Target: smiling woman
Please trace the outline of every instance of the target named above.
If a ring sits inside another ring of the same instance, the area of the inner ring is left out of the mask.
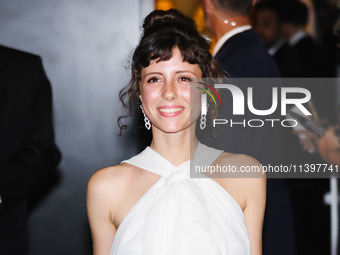
[[[174,133],[189,128],[198,117],[198,114],[195,119],[190,121],[190,83],[192,79],[201,78],[202,74],[198,64],[190,64],[184,61],[178,47],[173,47],[172,58],[167,61],[158,62],[155,60],[151,61],[150,65],[142,70],[140,87],[141,89],[140,99],[141,99],[144,111],[153,125],[153,133],[161,131],[162,132]]]
[[[196,122],[200,113],[200,102],[203,91],[190,85],[192,80],[208,77],[220,77],[220,72],[209,51],[209,44],[199,35],[192,20],[176,10],[151,12],[144,22],[144,32],[132,58],[132,77],[128,86],[119,94],[123,104],[131,109],[132,105],[139,105],[145,117],[146,128],[151,127],[153,139],[150,146],[136,156],[117,165],[99,170],[91,178],[88,185],[87,204],[93,242],[94,254],[129,255],[145,254],[150,255],[180,254],[189,255],[238,255],[261,254],[262,225],[265,202],[265,179],[261,178],[244,179],[230,178],[190,178],[190,161],[209,166],[221,166],[232,165],[237,170],[243,167],[260,165],[257,161],[247,156],[232,154],[210,148],[198,142],[195,131]],[[123,130],[126,126],[120,121],[120,126]]]
[[[123,120],[131,116],[134,105],[140,106],[141,102],[138,97],[141,95],[141,80],[142,70],[150,65],[151,61],[161,62],[169,60],[172,56],[174,47],[178,49],[181,55],[181,59],[184,63],[198,65],[201,72],[201,77],[221,77],[221,72],[209,51],[210,45],[197,31],[193,20],[174,10],[168,11],[155,11],[146,18],[143,25],[144,31],[140,42],[136,49],[132,58],[131,71],[132,75],[129,84],[120,93],[120,98],[124,106],[128,106],[129,112],[126,116],[121,116],[118,120],[118,124],[123,131],[128,127]]]

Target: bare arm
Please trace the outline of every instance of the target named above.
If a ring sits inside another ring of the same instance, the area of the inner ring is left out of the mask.
[[[254,173],[246,173],[238,179],[238,183],[239,194],[243,194],[239,198],[244,215],[245,221],[249,236],[250,240],[251,250],[252,255],[262,255],[262,233],[264,216],[266,200],[266,178],[265,174],[253,172]],[[233,164],[239,166],[237,167],[246,166],[252,167],[256,166],[259,170],[261,166],[259,162],[253,158],[245,155],[238,155],[232,158]]]
[[[159,175],[153,174],[136,167],[124,163],[119,165],[102,169],[96,172],[89,181],[87,192],[87,205],[88,215],[92,236],[94,255],[109,255],[117,229],[128,212],[133,206],[152,185],[159,179]]]
[[[110,169],[103,169],[98,171],[93,175],[89,181],[87,189],[87,205],[88,217],[91,230],[93,245],[93,255],[105,255],[109,254],[111,249],[114,238],[116,232],[116,228],[114,224],[114,211],[115,205],[114,196],[112,196],[114,191],[112,187],[114,186],[110,180],[112,180],[112,176],[110,176]]]
[[[246,199],[246,205],[244,211],[246,226],[248,230],[251,246],[251,255],[262,255],[262,234],[264,214],[265,210],[266,198],[266,178],[252,178],[247,180]]]
[[[231,178],[219,179],[225,181],[221,184],[239,204],[243,211],[245,219],[245,223],[247,228],[250,240],[251,250],[252,255],[262,255],[262,235],[263,223],[266,200],[266,176],[262,173],[252,173],[244,172],[244,174],[239,172],[235,178]],[[260,163],[253,158],[245,155],[235,154],[228,157],[224,157],[225,162],[218,162],[221,164],[229,164],[239,168],[247,166],[257,166],[260,170]]]

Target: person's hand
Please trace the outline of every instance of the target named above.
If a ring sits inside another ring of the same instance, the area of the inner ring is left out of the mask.
[[[336,135],[335,132],[335,128],[336,127],[332,126],[326,130],[325,134],[318,142],[318,146],[319,152],[323,160],[327,162],[328,163],[333,164],[340,165],[340,146],[339,139]]]
[[[293,130],[292,132],[298,136],[299,138],[299,142],[301,145],[303,150],[309,153],[317,153],[318,151],[318,140],[319,140],[318,136],[314,133],[308,130]]]

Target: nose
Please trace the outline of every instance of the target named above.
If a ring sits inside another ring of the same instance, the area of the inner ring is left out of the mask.
[[[176,99],[178,94],[177,87],[175,83],[176,82],[166,82],[168,83],[164,84],[162,96],[163,96],[163,98],[169,101]]]

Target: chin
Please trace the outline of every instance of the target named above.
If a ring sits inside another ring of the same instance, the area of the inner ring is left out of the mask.
[[[172,125],[167,125],[169,126],[158,128],[162,131],[166,133],[173,134],[178,133],[184,130],[189,128],[188,126],[184,126]]]

